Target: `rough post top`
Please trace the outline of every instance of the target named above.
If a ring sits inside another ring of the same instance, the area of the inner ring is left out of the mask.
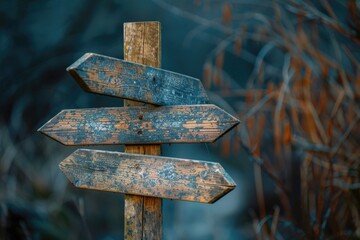
[[[129,22],[124,24],[124,60],[135,62],[154,67],[160,67],[161,63],[161,26],[160,22]]]
[[[128,24],[157,24],[161,25],[162,24],[158,21],[140,21],[138,22],[126,22],[123,24],[124,26]]]

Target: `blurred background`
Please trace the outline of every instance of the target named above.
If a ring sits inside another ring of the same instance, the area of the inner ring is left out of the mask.
[[[162,25],[162,68],[201,79],[213,103],[242,120],[240,126],[213,144],[162,145],[162,155],[220,162],[237,184],[236,189],[212,205],[164,200],[164,239],[358,239],[360,235],[360,108],[360,0],[291,0],[285,1],[235,0],[231,1],[205,0],[172,1],[168,0],[101,1],[91,0],[46,0],[30,1],[12,0],[0,2],[0,110],[0,239],[123,239],[123,194],[81,190],[72,186],[58,168],[59,162],[72,153],[77,147],[66,147],[38,133],[37,129],[62,109],[75,108],[122,106],[121,99],[85,93],[64,70],[87,51],[123,59],[123,23],[135,21],[160,21]],[[123,146],[95,147],[95,148],[123,151]]]

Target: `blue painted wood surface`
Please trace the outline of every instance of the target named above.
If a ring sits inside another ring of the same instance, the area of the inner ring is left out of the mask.
[[[219,163],[184,159],[162,157],[150,155],[130,154],[115,152],[83,149],[79,149],[72,154],[60,163],[59,167],[67,177],[76,187],[90,189],[156,197],[207,203],[213,203],[235,188],[236,184]]]
[[[77,109],[63,110],[38,130],[42,133],[56,140],[65,145],[88,145],[111,144],[143,144],[166,143],[186,143],[213,142],[240,122],[240,121],[215,105],[209,104],[207,105],[183,105],[179,106],[141,107],[107,108]]]
[[[87,53],[68,68],[67,70],[85,91],[112,96],[133,100],[149,103],[156,105],[180,105],[203,104],[210,103],[203,86],[199,80],[191,77],[168,71],[118,59],[92,53]]]

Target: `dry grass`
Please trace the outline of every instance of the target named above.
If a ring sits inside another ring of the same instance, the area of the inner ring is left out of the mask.
[[[335,239],[360,237],[360,111],[359,107],[360,91],[360,7],[358,1],[295,1],[240,1],[194,1],[197,6],[201,5],[207,9],[222,9],[222,18],[210,19],[163,1],[155,0],[158,4],[199,24],[190,35],[191,39],[197,36],[217,44],[205,63],[203,82],[206,88],[224,101],[228,101],[232,111],[236,113],[243,123],[237,134],[231,135],[232,139],[226,138],[221,142],[223,155],[238,154],[240,149],[235,143],[247,151],[254,164],[255,185],[258,201],[258,211],[253,214],[255,235],[257,239],[286,239],[290,238],[309,239]],[[263,173],[272,179],[276,186],[277,201],[273,203],[275,211],[266,208],[267,197],[264,191]],[[253,69],[249,74],[233,77],[227,71],[227,64],[238,64],[251,63]],[[219,31],[222,35],[210,36],[209,29]],[[280,223],[286,223],[285,229],[280,227]],[[236,57],[241,61],[226,60]]]

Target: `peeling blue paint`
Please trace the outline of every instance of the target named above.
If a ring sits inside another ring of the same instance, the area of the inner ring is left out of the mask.
[[[72,183],[78,187],[116,192],[157,197],[183,200],[205,202],[213,202],[232,190],[236,186],[233,181],[226,173],[220,165],[207,162],[162,157],[94,150],[81,149],[76,151],[58,165]],[[207,179],[201,178],[206,175]],[[189,171],[189,169],[194,169],[194,171]]]
[[[95,54],[86,54],[78,60],[67,69],[70,73],[84,90],[91,92],[140,101],[157,105],[175,105],[206,104],[210,102],[204,88],[199,80],[188,76],[164,70],[143,65]]]

